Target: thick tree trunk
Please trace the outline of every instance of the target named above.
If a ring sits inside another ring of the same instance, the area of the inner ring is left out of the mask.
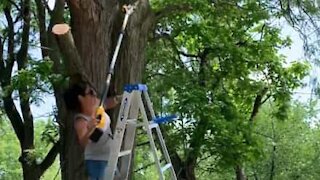
[[[68,4],[71,14],[71,29],[75,44],[79,54],[80,60],[85,72],[90,80],[100,93],[105,85],[106,76],[108,71],[111,58],[113,54],[113,50],[117,40],[124,15],[121,11],[122,4],[115,0],[105,1],[95,1],[89,0],[77,1],[69,0]],[[136,9],[129,19],[127,27],[116,64],[115,73],[113,77],[113,84],[110,94],[118,93],[122,93],[124,83],[141,83],[144,60],[144,49],[146,45],[148,32],[151,25],[150,20],[150,8],[148,0],[141,0]],[[59,109],[59,113],[62,118],[63,131],[61,132],[63,137],[64,148],[62,152],[62,179],[86,179],[84,167],[83,152],[77,141],[73,126],[72,115],[64,111],[62,103]],[[74,61],[71,59],[65,59],[68,61]]]

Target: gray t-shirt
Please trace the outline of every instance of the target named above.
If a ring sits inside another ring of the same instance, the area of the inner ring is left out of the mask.
[[[97,142],[92,142],[90,139],[89,141],[85,148],[85,154],[84,152],[85,158],[85,160],[103,160],[107,161],[109,159],[111,140],[112,142],[112,134],[110,126],[110,118],[105,112],[104,115],[106,118],[106,120],[105,127],[102,129],[104,133],[103,134]],[[75,115],[75,120],[79,119],[77,118],[82,118],[88,121],[92,118],[83,114],[80,113]]]

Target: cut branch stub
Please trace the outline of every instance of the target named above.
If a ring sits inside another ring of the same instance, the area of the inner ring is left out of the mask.
[[[52,31],[55,35],[63,35],[67,34],[70,30],[70,29],[69,25],[65,24],[57,24],[53,26]]]
[[[91,83],[84,68],[82,64],[81,58],[76,47],[74,43],[74,40],[70,30],[70,26],[66,24],[55,24],[52,29],[52,33],[55,34],[60,51],[64,58],[65,69],[67,73],[71,78],[71,81],[75,82],[76,81],[82,80]]]

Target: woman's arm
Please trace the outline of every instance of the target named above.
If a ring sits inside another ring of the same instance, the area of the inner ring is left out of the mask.
[[[79,142],[79,143],[84,149],[87,144],[88,144],[89,140],[90,137],[96,127],[97,122],[93,119],[89,121],[87,121],[83,119],[80,118],[76,120],[74,125],[75,127]]]
[[[119,104],[120,104],[122,99],[122,95],[118,95],[116,96],[110,97],[106,99],[105,104],[106,109],[111,109],[115,107]]]

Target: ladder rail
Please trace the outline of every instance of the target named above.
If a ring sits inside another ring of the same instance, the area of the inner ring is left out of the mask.
[[[167,162],[168,163],[172,164],[167,147],[166,147],[161,130],[158,124],[155,126],[156,132],[157,132],[160,143],[165,159]],[[152,119],[154,119],[156,118],[152,103],[149,95],[147,91],[143,91],[143,94],[145,98],[147,105],[148,108],[150,112]],[[171,175],[172,179],[176,180],[177,179],[175,171],[173,165],[172,165],[170,169],[172,170]]]
[[[165,144],[165,142],[163,138],[162,133],[159,126],[158,127],[157,125],[156,130],[158,134],[158,138],[159,136],[162,138],[159,138],[162,149],[164,151],[163,153],[167,162],[167,163],[171,164],[171,167],[170,168],[172,172],[171,171],[171,176],[173,180],[176,180],[177,179],[175,171],[172,163],[171,160],[168,150]]]
[[[153,156],[156,164],[157,165],[157,169],[159,174],[159,179],[162,180],[163,180],[163,172],[161,170],[161,166],[160,161],[157,155],[155,142],[154,141],[152,134],[151,128],[149,127],[149,123],[145,108],[143,102],[141,98],[139,100],[139,105],[141,109],[140,109],[144,123],[145,129],[146,129],[150,144],[152,151]]]
[[[147,105],[148,110],[150,111],[151,117],[153,119],[155,119],[156,118],[155,113],[153,109],[153,106],[149,95],[147,91],[143,91],[143,94],[145,98]]]
[[[107,175],[105,179],[108,180],[113,180],[115,175],[115,170],[117,169],[117,165],[119,153],[121,149],[121,146],[123,138],[125,125],[126,121],[125,121],[128,117],[132,98],[131,94],[127,92],[124,92],[123,98],[121,103],[119,115],[117,119],[116,129],[115,130],[111,149],[109,156],[108,165],[106,169],[106,173]]]
[[[128,117],[132,119],[135,119],[135,123],[131,122],[130,121],[129,123],[127,118],[126,130],[125,134],[123,147],[125,151],[130,151],[130,153],[128,156],[124,157],[121,158],[120,163],[121,161],[120,172],[120,179],[128,179],[130,172],[131,169],[130,168],[133,164],[132,158],[133,154],[134,145],[135,141],[136,130],[136,126],[138,117],[139,109],[138,107],[133,107],[131,106]],[[137,104],[138,97],[141,97],[141,92],[132,92],[132,98],[131,105]]]

